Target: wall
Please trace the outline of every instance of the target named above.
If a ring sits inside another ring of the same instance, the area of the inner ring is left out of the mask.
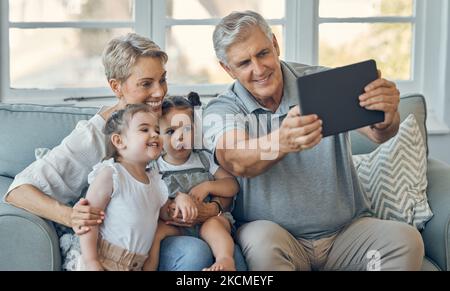
[[[444,54],[446,65],[446,72],[444,81],[445,85],[445,96],[444,101],[445,99],[445,104],[444,108],[445,108],[443,117],[446,124],[450,126],[450,26],[449,28],[450,22],[450,5],[447,1],[447,7],[446,11],[447,17],[447,23],[445,24],[446,32],[446,51]]]
[[[443,161],[450,165],[450,135],[441,135],[443,136],[437,135],[433,135],[429,136],[429,141],[430,157]]]
[[[3,58],[4,52],[3,54],[4,49],[4,45],[2,45],[4,42],[3,35],[3,31],[2,26],[4,25],[3,23],[4,19],[3,21],[4,15],[3,17],[4,11],[3,14],[1,8],[0,11],[0,66],[4,65],[5,63]],[[2,101],[3,95],[3,71],[1,66],[0,68],[0,102]]]
[[[439,35],[435,36],[440,38],[443,44],[438,48],[434,47],[427,50],[427,54],[437,54],[438,63],[435,64],[434,69],[432,67],[428,74],[432,79],[436,78],[439,79],[438,86],[433,88],[428,88],[425,85],[426,90],[425,94],[433,94],[432,105],[435,108],[439,118],[450,128],[450,27],[450,6],[448,2],[444,1],[442,7],[442,14]],[[430,156],[446,162],[446,163],[450,164],[450,134],[444,135],[429,135],[429,140]]]

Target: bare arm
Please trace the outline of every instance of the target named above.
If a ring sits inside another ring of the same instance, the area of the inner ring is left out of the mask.
[[[217,190],[217,194],[215,190],[210,193],[216,197],[212,199],[218,201],[223,209],[228,210],[232,207],[233,198],[239,191],[239,184],[234,176],[233,176],[221,167],[220,167],[214,176],[218,185],[222,188]],[[223,195],[220,194],[223,193]]]
[[[400,116],[398,112],[394,115],[394,119],[391,124],[391,125],[383,129],[377,129],[376,127],[372,127],[370,126],[359,129],[357,131],[366,136],[372,141],[376,143],[381,144],[387,141],[396,135],[399,129],[400,121]]]
[[[235,177],[233,176],[221,167],[217,171],[214,176],[215,181],[210,181],[210,194],[214,196],[221,197],[230,198],[235,196],[239,191],[239,185]]]
[[[170,216],[169,220],[165,220],[167,224],[176,226],[185,227],[191,227],[197,224],[204,222],[211,217],[219,215],[220,211],[216,203],[210,203],[196,202],[198,214],[194,222],[190,223],[185,223],[179,215],[178,218],[172,218],[175,210],[176,209],[175,202],[172,201],[169,205]]]
[[[172,199],[168,199],[166,203],[160,208],[160,213],[159,218],[164,221],[168,221],[171,220],[170,211],[170,206],[173,202],[173,200]]]
[[[174,198],[175,204],[175,210],[173,214],[172,213],[172,218],[182,217],[183,221],[184,222],[191,223],[197,218],[198,212],[197,206],[195,202],[191,196],[185,193],[178,192],[175,199]]]
[[[47,195],[32,185],[23,185],[13,190],[7,197],[5,201],[16,207],[23,209],[40,217],[59,223],[68,227],[72,227],[72,221],[71,217],[73,209],[61,203]]]
[[[87,201],[82,199],[73,209],[59,202],[41,191],[32,185],[23,185],[13,190],[7,197],[6,201],[14,206],[25,210],[38,216],[72,228],[78,233],[89,231],[89,226],[97,225],[102,222],[104,213],[99,209],[92,208]]]
[[[214,176],[215,180],[211,181],[204,182],[191,189],[190,194],[198,203],[203,202],[208,195],[212,195],[214,200],[220,203],[221,207],[228,210],[232,203],[232,199],[239,191],[239,185],[235,177],[233,176],[221,167],[219,167]]]
[[[213,181],[207,181],[202,183],[191,189],[189,194],[198,201],[202,201],[209,195],[216,196],[214,197],[230,198],[236,195],[239,190],[239,185],[236,180],[235,177],[230,174],[221,167],[217,171],[214,176],[215,180]]]
[[[253,177],[265,172],[266,171],[275,164],[279,162],[285,155],[279,152],[271,152],[262,150],[261,144],[267,145],[268,136],[266,139],[250,139],[244,131],[236,130],[225,133],[219,140],[219,145],[227,145],[223,147],[218,147],[216,150],[216,156],[219,163],[222,167],[234,175],[244,177]],[[261,158],[265,154],[269,155],[273,158],[264,160]],[[260,146],[252,149],[248,146],[251,144],[256,144]],[[228,146],[227,143],[230,140],[235,141],[234,145]],[[269,145],[264,148],[269,148]]]
[[[101,171],[90,186],[86,198],[90,201],[91,205],[100,209],[105,209],[109,202],[113,191],[112,170],[113,169],[107,168]],[[87,270],[102,270],[98,257],[97,248],[99,228],[98,226],[93,226],[90,232],[80,236],[80,243],[83,260]]]
[[[181,235],[180,229],[174,226],[165,224],[163,221],[158,221],[158,225],[148,257],[143,266],[143,271],[157,271],[159,264],[159,258],[161,241],[167,237]]]
[[[255,177],[265,172],[285,157],[288,153],[299,152],[312,148],[319,144],[322,139],[322,122],[316,115],[300,116],[300,111],[298,106],[290,111],[278,130],[274,131],[267,136],[251,139],[243,130],[236,130],[225,133],[219,140],[216,150],[216,156],[219,163],[224,169],[236,176],[247,177]]]

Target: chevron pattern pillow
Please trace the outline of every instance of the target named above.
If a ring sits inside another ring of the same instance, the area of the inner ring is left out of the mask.
[[[425,146],[416,119],[413,115],[409,115],[401,124],[398,134],[393,138],[369,154],[352,156],[361,183],[371,203],[371,211],[376,218],[401,221],[415,226],[420,230],[424,228],[426,222],[432,218],[433,214],[429,206],[426,194],[427,184],[427,159]]]

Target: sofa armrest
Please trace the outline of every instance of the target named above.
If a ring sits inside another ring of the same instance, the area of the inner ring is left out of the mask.
[[[442,270],[450,270],[449,259],[450,259],[449,248],[450,234],[449,230],[450,218],[450,165],[431,159],[428,162],[428,188],[427,193],[430,206],[434,214],[434,216],[427,224],[422,234],[425,246],[426,255],[439,265]]]
[[[4,203],[0,203],[0,271],[23,271],[52,271],[61,270],[61,259],[58,236],[52,224],[32,214]]]

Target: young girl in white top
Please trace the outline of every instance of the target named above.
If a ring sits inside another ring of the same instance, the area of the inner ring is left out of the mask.
[[[194,136],[194,108],[201,105],[198,93],[189,93],[189,100],[183,97],[175,97],[167,99],[163,102],[162,109],[163,114],[160,121],[161,133],[163,137],[165,154],[157,160],[157,167],[168,187],[169,197],[175,199],[176,207],[173,216],[181,215],[184,221],[191,221],[196,219],[197,213],[196,203],[200,203],[204,201],[214,201],[218,206],[220,210],[219,216],[209,218],[202,224],[191,228],[175,227],[160,223],[150,254],[150,261],[149,265],[151,270],[156,270],[158,266],[159,249],[161,240],[168,236],[187,235],[199,237],[206,241],[211,248],[216,261],[213,265],[204,270],[209,271],[236,271],[235,264],[233,257],[234,251],[234,242],[231,236],[234,220],[230,213],[225,211],[223,205],[231,204],[233,198],[239,190],[239,186],[235,178],[215,163],[213,156],[210,152],[193,150]],[[161,213],[163,218],[165,213]]]
[[[159,157],[162,149],[162,141],[159,134],[158,116],[152,112],[151,106],[141,104],[137,105],[129,105],[126,109],[115,112],[107,122],[105,129],[107,141],[107,160],[96,165],[88,178],[90,185],[86,198],[90,201],[91,205],[105,211],[105,221],[100,227],[92,227],[91,231],[81,236],[80,240],[82,255],[81,270],[135,271],[143,269],[157,228],[160,209],[167,201],[168,193],[159,173],[145,170],[150,161],[155,160]]]

